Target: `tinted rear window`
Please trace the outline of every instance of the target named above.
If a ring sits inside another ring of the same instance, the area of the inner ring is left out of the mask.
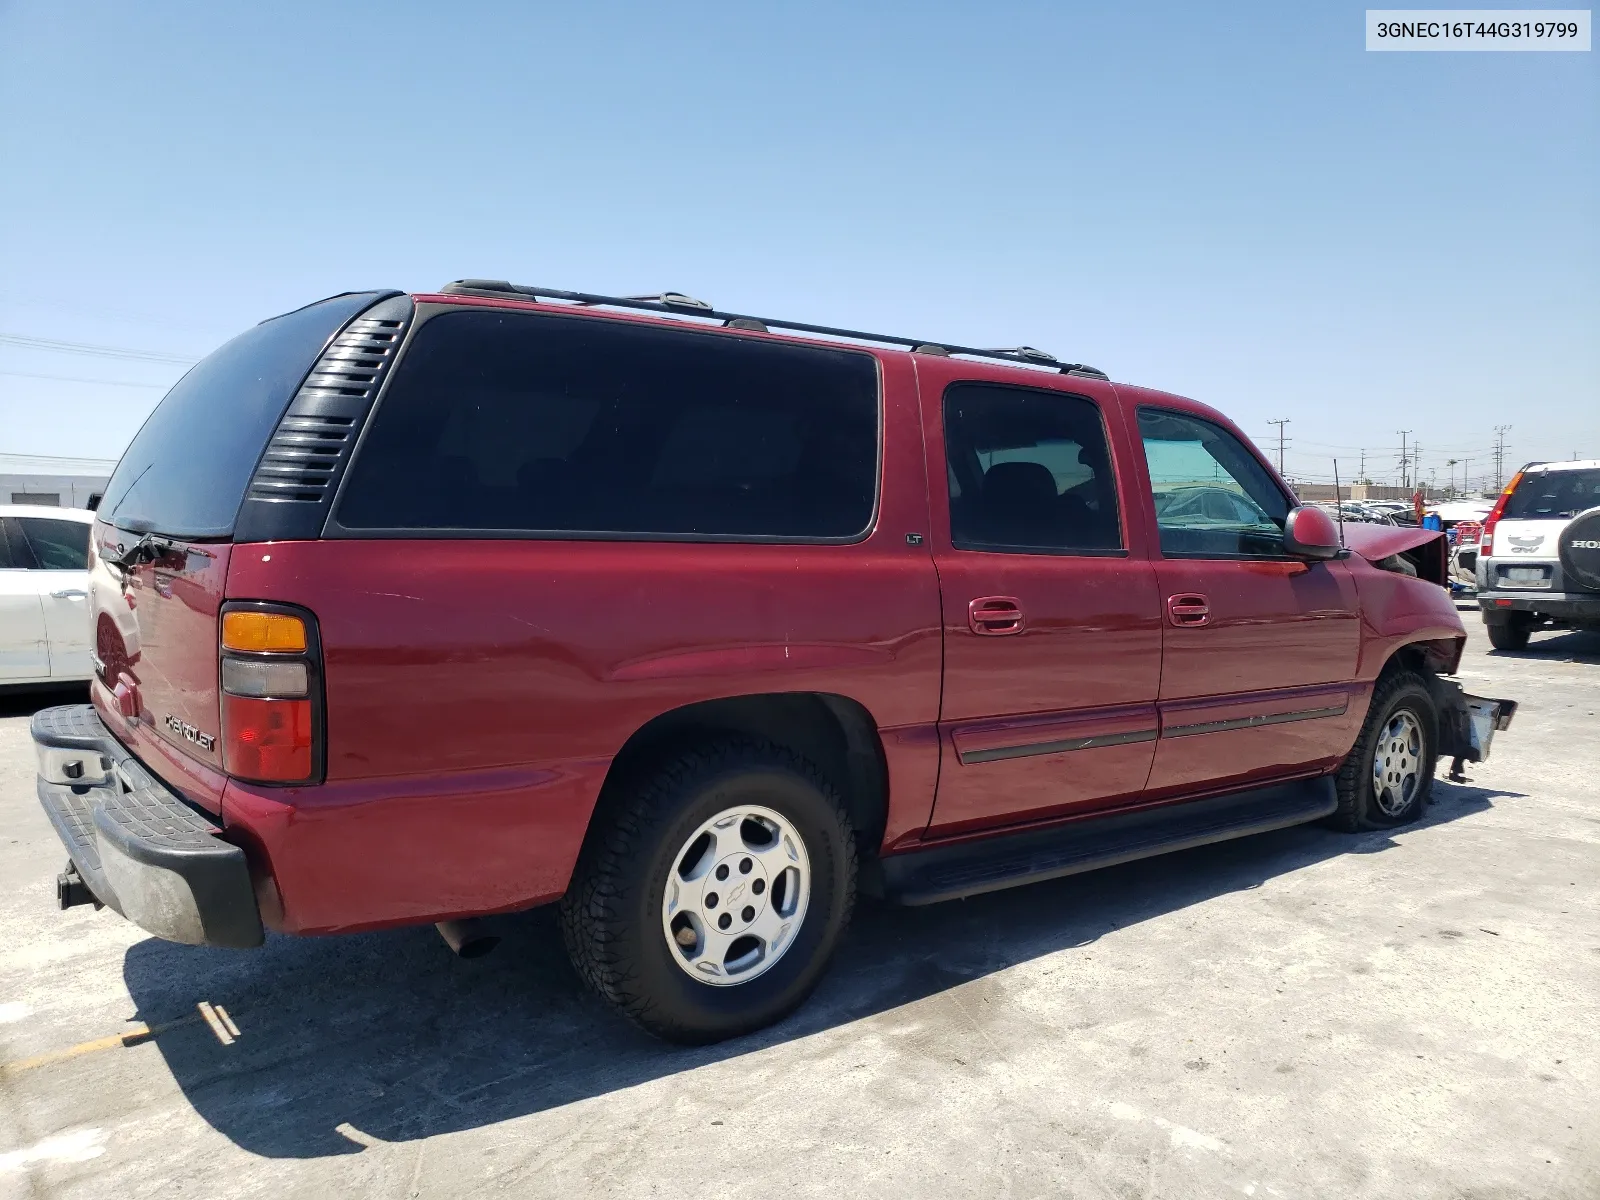
[[[349,319],[373,303],[379,294],[363,293],[331,298],[263,323],[238,336],[197,364],[168,392],[130,444],[108,484],[99,514],[126,529],[146,528],[175,536],[210,538],[230,537],[251,473],[287,405],[326,341]]]
[[[1506,519],[1563,519],[1600,505],[1600,469],[1580,469],[1528,473],[1524,476],[1508,500],[1502,516]]]
[[[529,533],[728,539],[848,539],[864,533],[873,515],[877,472],[878,394],[876,362],[866,354],[595,319],[486,311],[461,311],[439,315],[417,330],[357,452],[335,517],[346,529],[523,531]]]

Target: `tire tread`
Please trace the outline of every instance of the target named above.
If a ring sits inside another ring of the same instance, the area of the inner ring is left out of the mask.
[[[858,864],[855,840],[848,813],[839,791],[813,763],[786,746],[752,737],[728,737],[688,747],[613,804],[597,809],[595,820],[602,823],[586,844],[569,889],[557,908],[563,939],[576,972],[591,989],[639,1027],[670,1040],[693,1043],[707,1040],[703,1031],[674,1022],[661,1013],[646,989],[639,986],[639,969],[624,946],[627,915],[643,882],[641,868],[688,796],[717,777],[752,768],[778,768],[798,776],[824,796],[834,809],[842,832],[842,864],[846,885],[840,930],[848,926],[855,895]]]

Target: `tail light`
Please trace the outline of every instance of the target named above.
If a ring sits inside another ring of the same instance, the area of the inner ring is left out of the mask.
[[[322,771],[323,733],[321,649],[314,618],[307,612],[289,606],[255,602],[229,602],[222,611],[220,672],[223,766],[230,776],[268,784],[316,782]]]
[[[1486,557],[1494,556],[1493,538],[1496,525],[1501,518],[1508,501],[1523,477],[1523,473],[1519,470],[1511,479],[1496,501],[1483,525],[1480,541],[1480,553]]]

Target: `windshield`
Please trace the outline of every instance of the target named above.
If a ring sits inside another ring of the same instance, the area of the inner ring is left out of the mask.
[[[1570,518],[1586,510],[1600,505],[1600,467],[1587,469],[1544,471],[1525,474],[1508,500],[1502,515],[1503,519],[1541,520]]]

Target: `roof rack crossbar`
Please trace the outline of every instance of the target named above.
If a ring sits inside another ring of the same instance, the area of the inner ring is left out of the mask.
[[[913,351],[935,345],[951,355],[967,356],[1053,368],[1063,374],[1106,380],[1107,374],[1083,363],[1061,363],[1051,355],[1028,346],[1004,349],[967,347],[943,342],[931,343],[926,338],[912,338],[720,311],[709,305],[674,292],[645,297],[618,297],[559,289],[512,284],[506,281],[470,278],[451,282],[440,289],[441,294],[462,295],[516,296],[536,300],[556,300],[579,305],[615,307],[720,321],[726,327],[749,329],[755,326],[907,348]]]

